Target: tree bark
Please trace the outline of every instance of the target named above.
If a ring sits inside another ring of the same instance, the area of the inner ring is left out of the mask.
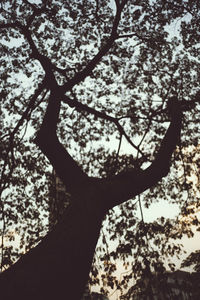
[[[45,237],[41,243],[26,254],[15,264],[9,269],[0,275],[0,298],[6,300],[16,299],[25,300],[42,300],[69,299],[80,300],[87,282],[90,269],[96,245],[99,235],[103,215],[97,210],[92,210],[89,201],[94,201],[95,195],[83,192],[79,194],[81,199],[77,199],[66,211],[62,219],[49,234]]]

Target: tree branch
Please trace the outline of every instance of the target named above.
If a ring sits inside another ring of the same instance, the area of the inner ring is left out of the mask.
[[[63,182],[67,187],[69,192],[74,193],[77,191],[77,186],[84,185],[86,181],[89,177],[85,174],[61,144],[58,139],[56,132],[60,108],[61,100],[63,93],[57,83],[53,71],[54,67],[49,59],[45,56],[40,54],[33,40],[30,32],[27,27],[17,22],[18,23],[8,24],[3,28],[13,27],[14,25],[21,30],[28,42],[32,51],[32,56],[39,60],[45,72],[45,80],[47,87],[51,92],[45,116],[44,117],[43,122],[35,140],[36,143],[47,157],[51,163],[55,170],[57,174]]]
[[[92,114],[99,118],[109,121],[115,124],[120,134],[120,135],[124,136],[130,145],[139,152],[142,157],[145,157],[145,159],[147,159],[144,154],[131,140],[129,136],[126,133],[124,129],[119,122],[119,119],[108,115],[107,114],[97,110],[79,102],[79,101],[73,99],[69,99],[69,97],[68,96],[64,96],[63,99],[70,107],[74,107],[80,110],[88,112],[90,114]]]
[[[174,150],[179,140],[181,128],[182,111],[181,110],[180,103],[177,104],[174,112],[173,110],[172,120],[170,125],[163,139],[159,150],[153,162],[148,168],[144,170],[140,170],[132,169],[108,179],[102,179],[99,183],[99,187],[102,193],[102,201],[105,201],[105,206],[109,209],[126,201],[132,198],[158,183],[162,178],[168,174],[170,168],[171,158]]]
[[[31,3],[27,0],[23,0],[24,4],[25,3],[32,8],[33,11],[37,11],[39,9],[34,5],[36,4]]]
[[[110,36],[106,43],[100,50],[97,54],[87,65],[82,71],[77,73],[74,77],[62,86],[64,94],[67,91],[71,90],[71,88],[85,79],[92,71],[100,61],[104,55],[108,52],[116,38],[117,38],[117,31],[119,23],[121,18],[121,14],[124,7],[128,0],[124,0],[121,4],[117,6],[117,10],[112,29]]]
[[[44,117],[43,122],[35,140],[36,143],[44,154],[46,155],[56,172],[67,188],[70,193],[75,193],[80,186],[84,185],[89,178],[81,169],[65,149],[58,139],[56,132],[59,114],[61,101],[61,96],[51,92],[45,116]]]
[[[2,140],[2,143],[5,137],[9,136],[9,141],[5,157],[4,158],[4,164],[1,171],[0,176],[1,174],[1,178],[4,178],[4,176],[6,169],[7,164],[9,164],[9,155],[11,154],[12,159],[12,164],[10,167],[9,174],[8,178],[11,178],[12,173],[16,165],[13,162],[14,162],[13,155],[13,145],[15,137],[20,127],[23,125],[24,121],[24,120],[28,120],[30,114],[34,107],[35,103],[42,92],[45,89],[46,85],[45,80],[43,80],[43,82],[39,84],[37,89],[36,89],[34,94],[31,98],[24,112],[23,112],[21,117],[14,128],[12,132],[8,133],[5,134],[0,140]],[[0,188],[0,195],[2,192],[6,187],[4,183]]]
[[[4,29],[11,28],[15,29],[18,28],[18,23],[16,22],[12,22],[14,23],[4,23],[0,24],[0,29]]]

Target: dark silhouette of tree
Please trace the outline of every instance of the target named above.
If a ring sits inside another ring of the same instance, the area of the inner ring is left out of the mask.
[[[159,220],[147,223],[143,216],[141,203],[148,208],[152,202],[161,199],[180,204],[182,217],[188,214],[188,208],[192,205],[198,207],[199,196],[192,183],[191,175],[198,179],[193,166],[199,167],[195,155],[185,155],[196,150],[199,142],[199,35],[197,30],[200,10],[198,1],[142,1],[132,0],[112,1],[96,0],[78,1],[47,0],[39,1],[0,1],[1,71],[2,133],[1,140],[1,208],[2,216],[1,245],[2,271],[11,265],[20,254],[28,252],[0,276],[1,299],[80,299],[91,271],[90,284],[97,284],[101,279],[108,288],[127,289],[130,278],[143,276],[148,261],[149,272],[163,272],[163,265],[167,255],[172,256],[181,254],[181,246],[175,242],[185,234],[192,236],[191,225],[179,217],[175,219],[166,219],[161,215]],[[54,227],[47,224],[52,176],[52,167],[63,183],[70,197],[69,204]],[[114,275],[116,261],[121,258],[126,266],[132,257],[131,272],[119,283]],[[109,225],[106,233],[101,233],[102,245],[96,250],[102,263],[103,276],[99,271],[94,256],[96,246],[104,219]],[[132,148],[132,154],[125,154],[120,150],[126,141]],[[113,252],[108,244],[108,238],[119,243]],[[138,203],[141,210],[141,221],[135,215],[135,208]],[[21,235],[19,247],[12,244],[12,240]],[[111,140],[117,141],[119,146],[109,149]],[[194,224],[198,226],[199,222],[196,217]]]
[[[189,267],[193,265],[194,265],[194,269],[196,272],[200,272],[200,251],[198,250],[195,251],[191,253],[190,254],[182,263],[182,267]]]

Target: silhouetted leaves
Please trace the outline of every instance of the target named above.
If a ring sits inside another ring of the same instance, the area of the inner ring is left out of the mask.
[[[48,229],[49,206],[52,198],[52,170],[48,162],[33,144],[35,133],[40,126],[48,99],[48,94],[44,81],[44,67],[37,53],[46,57],[46,67],[51,63],[58,84],[63,85],[76,78],[76,82],[66,93],[70,101],[63,100],[58,131],[59,137],[71,154],[88,174],[103,177],[111,177],[132,168],[146,168],[152,160],[170,120],[169,98],[176,94],[181,103],[184,114],[181,140],[176,150],[169,175],[156,186],[143,193],[140,199],[133,199],[110,211],[105,220],[105,226],[96,251],[96,255],[102,263],[99,267],[97,258],[92,268],[90,282],[93,284],[102,283],[104,290],[117,288],[122,292],[130,287],[131,278],[139,278],[144,275],[146,268],[145,262],[148,261],[151,272],[163,272],[164,267],[174,268],[170,258],[181,253],[181,246],[177,239],[181,239],[183,235],[192,236],[191,224],[199,228],[199,221],[197,213],[199,209],[199,127],[200,115],[199,84],[200,73],[199,62],[199,21],[200,14],[199,1],[126,1],[117,30],[112,29],[116,10],[116,4],[124,1],[78,1],[54,1],[48,0],[35,3],[24,1],[0,1],[0,41],[1,53],[0,64],[1,128],[2,134],[0,142],[1,156],[1,196],[2,230],[2,269],[8,267],[18,256],[38,242]],[[178,204],[180,208],[180,215],[174,219],[163,217],[161,211],[159,219],[149,222],[140,215],[139,200],[146,209],[161,200]],[[115,264],[122,262],[124,268],[130,270],[121,281],[115,277]],[[109,50],[99,59],[95,56],[107,45]],[[30,36],[35,44],[36,50],[30,41]],[[195,261],[195,257],[191,256],[189,261]],[[17,239],[17,247],[12,239]]]

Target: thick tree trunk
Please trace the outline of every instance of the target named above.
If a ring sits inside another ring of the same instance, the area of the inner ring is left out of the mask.
[[[75,201],[66,211],[61,222],[56,225],[53,231],[48,234],[41,243],[24,256],[14,265],[9,269],[1,274],[0,279],[0,299],[5,300],[17,299],[24,300],[59,300],[63,299],[80,300],[86,284],[100,230],[103,216],[98,209],[94,209],[94,205],[85,205],[91,201],[95,202],[92,195],[81,193],[81,197],[83,201]]]
[[[22,300],[59,300],[63,299],[76,300],[80,300],[87,281],[93,257],[101,226],[102,220],[108,210],[113,207],[126,201],[157,183],[164,176],[166,176],[169,170],[171,157],[180,135],[181,123],[181,112],[177,102],[171,123],[163,140],[154,161],[146,170],[133,170],[105,179],[91,178],[87,176],[60,143],[56,135],[56,131],[60,107],[60,99],[54,90],[50,95],[49,102],[44,119],[37,137],[36,141],[41,150],[45,154],[72,196],[71,203],[63,216],[62,220],[55,226],[54,230],[47,235],[40,244],[25,255],[13,266],[0,276],[0,299],[7,300],[19,299]]]

